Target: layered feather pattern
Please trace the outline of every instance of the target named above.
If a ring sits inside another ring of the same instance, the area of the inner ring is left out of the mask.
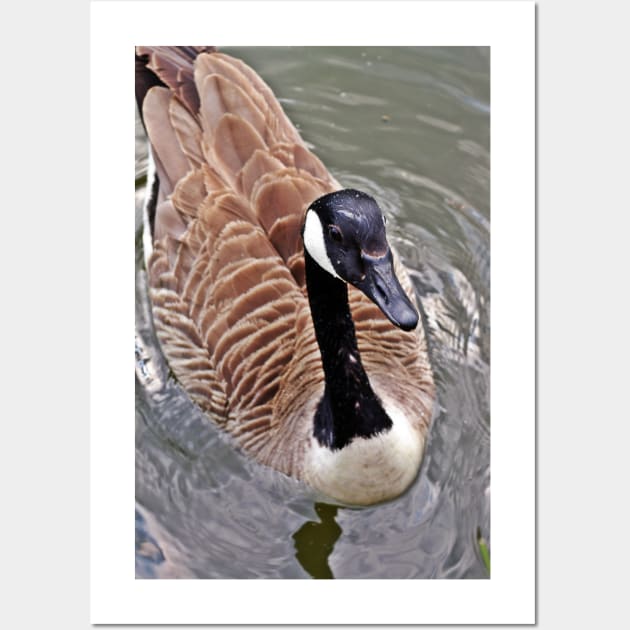
[[[168,48],[138,47],[137,54],[145,57],[162,84],[150,88],[143,100],[143,118],[150,139],[160,185],[153,227],[153,250],[148,263],[151,297],[156,330],[171,368],[191,398],[258,461],[299,478],[305,451],[311,438],[313,414],[324,387],[323,373],[306,294],[300,230],[307,207],[319,196],[341,188],[316,156],[308,150],[266,83],[244,63],[226,55],[197,48],[176,52]],[[422,331],[406,333],[391,325],[378,308],[361,293],[350,286],[349,299],[363,363],[372,383],[389,389],[413,408],[429,409],[433,388]],[[414,299],[412,286],[401,264],[395,268],[406,292]],[[425,431],[429,414],[418,414],[418,421]]]

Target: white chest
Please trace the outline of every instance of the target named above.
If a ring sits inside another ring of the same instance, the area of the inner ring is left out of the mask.
[[[314,437],[306,459],[304,472],[305,479],[309,484],[333,498],[347,504],[367,505],[393,498],[403,492],[415,480],[422,457],[424,440],[419,431],[415,430],[403,412],[392,404],[384,401],[386,410],[393,422],[393,427],[388,431],[369,438],[356,438],[347,446],[339,450],[333,450],[320,446]]]

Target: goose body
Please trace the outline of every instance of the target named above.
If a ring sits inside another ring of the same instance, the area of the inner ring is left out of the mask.
[[[418,322],[413,287],[402,265],[387,243],[383,216],[374,199],[359,191],[343,190],[316,156],[309,151],[266,84],[250,67],[231,57],[202,47],[138,47],[136,51],[137,95],[157,174],[149,207],[152,249],[147,265],[154,324],[169,365],[189,396],[253,459],[303,481],[339,502],[367,505],[398,496],[414,481],[422,459],[435,394],[424,334]]]

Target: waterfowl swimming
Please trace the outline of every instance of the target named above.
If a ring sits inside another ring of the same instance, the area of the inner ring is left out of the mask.
[[[421,462],[434,399],[434,386],[414,291],[407,273],[387,241],[384,216],[376,201],[364,192],[342,188],[304,143],[265,82],[244,62],[204,47],[138,47],[136,51],[136,94],[157,174],[148,206],[152,248],[147,267],[155,328],[169,365],[188,395],[255,460],[305,482],[335,500],[363,506],[396,497],[414,481]]]

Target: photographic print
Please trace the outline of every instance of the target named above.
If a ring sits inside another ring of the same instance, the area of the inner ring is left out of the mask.
[[[307,2],[92,2],[91,79],[91,623],[227,624],[234,623],[529,623],[535,615],[534,182],[534,12],[532,3],[367,2]],[[132,172],[135,191],[135,223],[130,212]],[[129,371],[134,344],[134,386]],[[273,17],[274,31],[259,28]]]
[[[292,47],[288,48],[136,47],[137,144],[137,255],[136,577],[263,578],[489,578],[490,173],[490,48]]]

